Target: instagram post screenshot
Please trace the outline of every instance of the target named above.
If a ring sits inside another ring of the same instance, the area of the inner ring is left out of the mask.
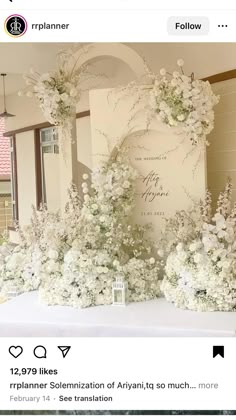
[[[236,418],[236,83],[236,5],[231,0],[217,5],[201,0],[197,3],[168,0],[164,4],[151,0],[51,1],[1,0],[0,9],[0,415],[3,419],[61,416],[135,418],[164,417]]]

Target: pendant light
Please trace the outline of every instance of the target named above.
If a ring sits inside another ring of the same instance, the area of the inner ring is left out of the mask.
[[[1,75],[3,82],[3,90],[4,106],[4,112],[0,114],[0,118],[6,118],[15,117],[15,115],[8,113],[6,107],[6,101],[5,84],[5,79],[6,75],[5,73],[1,73]]]

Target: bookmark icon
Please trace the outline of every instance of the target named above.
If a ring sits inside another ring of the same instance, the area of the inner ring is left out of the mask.
[[[213,346],[213,358],[214,358],[219,355],[220,356],[223,358],[224,358],[224,346]]]
[[[71,347],[72,346],[58,346],[59,349],[62,353],[63,358],[65,358],[69,351],[70,351]]]

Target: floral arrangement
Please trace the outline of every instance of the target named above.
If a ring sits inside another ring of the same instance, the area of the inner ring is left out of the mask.
[[[168,251],[170,253],[167,258],[165,269],[165,276],[161,286],[161,289],[168,301],[173,302],[176,306],[181,308],[202,311],[236,311],[236,204],[231,208],[232,185],[228,180],[224,192],[219,196],[215,213],[212,217],[211,207],[212,209],[210,193],[207,193],[206,200],[198,205],[197,209],[189,213],[180,212],[171,220],[166,230],[170,233],[171,227],[174,238]]]
[[[33,206],[33,211],[30,225],[23,229],[17,228],[20,240],[18,245],[14,247],[6,242],[0,247],[0,290],[1,294],[7,296],[8,292],[14,289],[20,293],[37,289],[47,281],[53,273],[54,276],[60,275],[61,269],[60,263],[63,262],[64,254],[71,246],[73,241],[77,234],[76,228],[80,211],[78,194],[72,186],[68,191],[69,199],[66,209],[65,215],[62,217],[59,212],[55,213],[48,211],[45,206],[41,206],[40,210],[36,210]]]
[[[152,120],[157,117],[165,124],[171,127],[176,127],[176,129],[190,140],[193,146],[200,145],[209,145],[206,137],[214,127],[214,115],[213,108],[219,102],[219,97],[214,94],[208,81],[204,81],[195,79],[193,72],[190,76],[185,74],[183,69],[184,61],[180,59],[176,62],[180,70],[169,73],[164,67],[160,71],[160,75],[153,74],[146,65],[146,72],[145,79],[148,83],[140,82],[142,83],[132,82],[119,90],[121,97],[132,94],[136,97],[131,111],[140,108],[142,113],[146,110],[147,118],[147,125],[149,126]],[[135,111],[131,120],[135,117],[136,113]]]
[[[153,257],[154,245],[145,237],[148,227],[132,226],[130,222],[134,203],[136,172],[125,158],[121,155],[111,158],[91,174],[91,187],[88,182],[89,175],[85,174],[82,186],[84,195],[83,204],[73,186],[69,191],[69,197],[64,214],[52,213],[43,207],[38,212],[34,209],[30,226],[23,231],[19,230],[21,240],[20,245],[11,250],[6,244],[0,262],[0,288],[3,296],[13,287],[22,292],[39,289],[40,300],[50,305],[68,305],[78,307],[107,304],[112,303],[112,285],[117,275],[122,274],[128,283],[130,301],[139,301],[151,299],[157,297],[160,291],[159,272],[162,264]]]
[[[43,112],[46,119],[53,125],[58,126],[60,131],[62,140],[70,139],[71,135],[72,124],[76,111],[76,106],[81,96],[83,84],[91,78],[97,77],[96,75],[90,73],[88,65],[79,66],[78,62],[81,56],[87,53],[87,50],[83,48],[79,53],[72,50],[63,51],[59,55],[57,70],[48,73],[40,74],[31,69],[30,74],[25,76],[25,80],[29,90],[26,92],[26,96],[31,97],[36,97]],[[18,96],[22,96],[24,92],[20,91]]]
[[[160,285],[158,278],[160,267],[160,263],[152,257],[152,243],[145,239],[145,235],[147,228],[139,226],[131,226],[129,221],[134,204],[135,182],[137,175],[129,163],[118,157],[118,159],[111,159],[92,173],[91,178],[91,188],[88,183],[89,176],[85,174],[82,186],[84,195],[84,203],[81,209],[81,214],[77,236],[70,249],[65,253],[61,276],[56,275],[53,279],[40,288],[40,297],[45,303],[52,304],[69,305],[83,307],[112,303],[112,284],[118,274],[122,274],[128,283],[130,301],[140,301],[154,298],[159,295]]]

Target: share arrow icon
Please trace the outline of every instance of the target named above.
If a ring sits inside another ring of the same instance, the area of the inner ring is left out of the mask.
[[[58,346],[59,349],[62,353],[63,358],[65,358],[69,351],[70,351],[71,347],[72,346]]]

